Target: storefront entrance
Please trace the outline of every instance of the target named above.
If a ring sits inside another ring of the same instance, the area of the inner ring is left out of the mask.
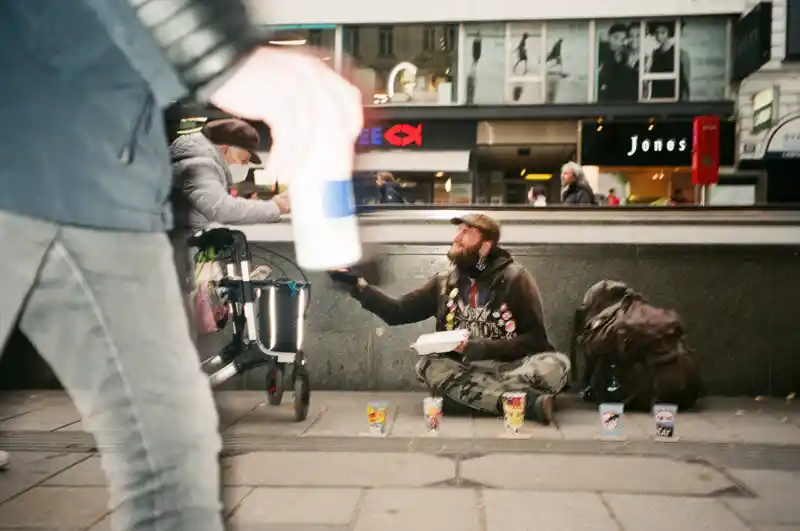
[[[558,202],[560,194],[560,169],[563,164],[576,158],[577,144],[577,130],[576,121],[486,121],[478,124],[478,146],[475,151],[473,165],[475,188],[475,202],[479,204],[504,204],[519,205],[532,203],[536,195],[543,195],[548,203]]]
[[[530,203],[540,190],[549,203],[557,202],[560,191],[560,168],[566,162],[574,158],[576,145],[533,145],[522,146],[481,146],[476,149],[475,154],[476,193],[475,200],[477,204],[500,204],[521,205]],[[533,188],[537,193],[531,193]]]
[[[693,133],[693,120],[649,120],[638,122],[583,121],[580,127],[580,161],[596,194],[605,199],[613,191],[620,199],[622,204],[640,205],[691,204],[696,202],[691,176]],[[722,122],[720,129],[720,166],[729,167],[734,166],[735,134],[735,122]]]

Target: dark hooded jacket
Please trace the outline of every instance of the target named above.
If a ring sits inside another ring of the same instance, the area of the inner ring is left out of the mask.
[[[368,286],[353,292],[363,308],[373,313],[390,325],[408,324],[436,317],[436,331],[450,329],[470,329],[470,338],[461,355],[470,361],[487,360],[512,361],[537,353],[554,350],[546,332],[540,293],[533,276],[522,266],[513,260],[507,251],[497,248],[489,256],[486,269],[477,275],[472,289],[473,280],[454,267],[434,275],[419,288],[399,298],[393,298],[375,286]]]
[[[562,190],[562,204],[579,205],[597,205],[597,201],[593,190],[585,179],[576,179]]]
[[[382,186],[379,189],[380,203],[385,204],[406,204],[405,200],[399,192],[397,185],[393,182],[384,182]]]

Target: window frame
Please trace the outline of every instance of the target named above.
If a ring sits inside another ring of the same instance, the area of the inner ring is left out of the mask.
[[[389,57],[394,55],[394,26],[390,25],[378,25],[378,55],[381,57]]]
[[[422,26],[423,38],[423,51],[432,53],[436,51],[436,26],[428,24]]]
[[[680,46],[682,29],[682,18],[671,19],[667,18],[655,18],[653,19],[640,19],[639,70],[638,103],[667,103],[680,101],[680,95],[681,64],[682,50]],[[657,22],[667,22],[669,21],[673,22],[674,32],[674,41],[673,46],[675,50],[674,59],[674,67],[673,72],[665,73],[647,73],[645,67],[645,61],[646,57],[644,47],[641,42],[646,38],[647,24]],[[645,85],[650,89],[653,81],[673,81],[675,92],[673,98],[653,98],[645,97]]]
[[[516,105],[542,105],[546,104],[547,89],[546,82],[546,61],[547,49],[546,29],[547,21],[531,20],[533,21],[519,21],[505,22],[505,48],[504,69],[504,90],[503,105],[513,106]],[[540,68],[538,75],[514,76],[510,75],[510,70],[509,66],[513,42],[511,38],[512,34],[512,25],[521,23],[534,24],[539,24],[540,33],[539,38],[540,45],[539,52]],[[538,83],[540,86],[541,96],[541,101],[537,103],[527,104],[516,104],[507,100],[507,95],[504,91],[515,81],[526,83]]]

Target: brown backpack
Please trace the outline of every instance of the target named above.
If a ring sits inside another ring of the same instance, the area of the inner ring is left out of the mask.
[[[698,369],[686,346],[684,330],[680,318],[675,311],[656,307],[647,303],[640,295],[628,288],[620,292],[620,283],[605,283],[615,292],[611,298],[601,285],[597,285],[589,291],[595,295],[583,305],[587,310],[583,330],[579,338],[587,372],[585,381],[592,385],[595,402],[623,401],[628,409],[648,411],[655,402],[673,403],[684,409],[692,407],[700,397],[702,383]],[[597,299],[609,305],[601,310],[597,306]],[[608,389],[618,389],[612,394]]]

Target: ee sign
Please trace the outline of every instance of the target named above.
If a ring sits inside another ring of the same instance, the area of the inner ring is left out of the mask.
[[[364,128],[359,136],[357,143],[359,147],[367,149],[394,148],[407,148],[422,147],[423,143],[423,123],[414,124],[399,123],[389,126],[377,126]]]

